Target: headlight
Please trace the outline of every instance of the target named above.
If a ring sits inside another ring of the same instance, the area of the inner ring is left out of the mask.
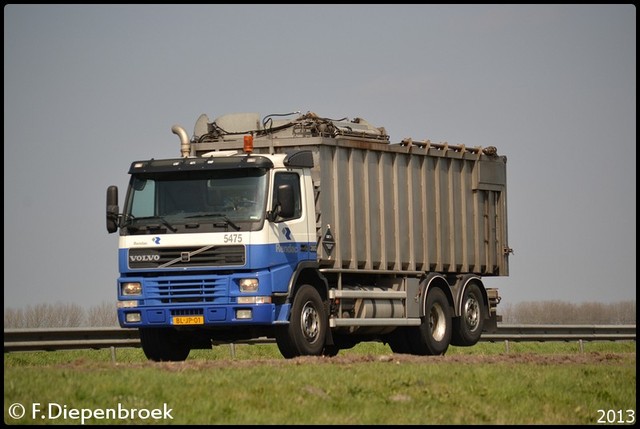
[[[121,283],[121,291],[122,295],[141,295],[142,293],[142,288],[141,283],[137,282],[129,282],[125,283]]]
[[[246,279],[241,279],[239,280],[239,284],[240,292],[246,292],[244,293],[252,292],[256,292],[258,289],[258,279],[254,278],[244,278]]]

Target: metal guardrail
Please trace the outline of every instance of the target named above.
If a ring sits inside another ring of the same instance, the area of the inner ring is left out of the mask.
[[[497,332],[489,334],[483,334],[481,341],[489,342],[502,341],[524,342],[525,341],[541,342],[556,341],[611,341],[636,340],[636,325],[553,325],[549,324],[533,325],[517,325],[499,324]]]
[[[126,347],[141,347],[138,329],[108,328],[42,328],[40,329],[4,329],[4,352],[29,351],[49,351],[69,349],[96,349]],[[486,342],[511,341],[516,342],[581,341],[636,341],[636,325],[513,325],[499,324],[495,333],[483,334],[481,341]],[[252,340],[235,342],[235,344],[263,344],[274,343],[274,339],[264,338],[259,338]],[[226,342],[214,343],[213,345],[230,344]]]
[[[48,328],[26,329],[4,329],[4,352],[25,351],[49,351],[71,349],[98,349],[116,347],[140,347],[140,341],[138,329],[128,329],[107,327],[105,328]]]

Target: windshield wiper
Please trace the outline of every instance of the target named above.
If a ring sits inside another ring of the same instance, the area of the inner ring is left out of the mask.
[[[157,219],[158,220],[163,224],[170,230],[175,233],[178,230],[174,226],[169,223],[166,219],[161,216],[154,216],[136,217],[132,215],[127,215],[127,221],[125,222],[125,226],[131,224],[133,220],[153,220]],[[148,227],[151,225],[145,225]]]
[[[204,213],[202,214],[188,216],[185,218],[196,218],[211,217],[215,217],[223,219],[226,223],[226,225],[228,225],[235,229],[238,232],[241,228],[230,219],[226,214],[220,213]]]

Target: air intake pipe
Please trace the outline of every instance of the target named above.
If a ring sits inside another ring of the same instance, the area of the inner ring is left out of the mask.
[[[182,157],[188,157],[190,154],[190,144],[188,135],[185,129],[179,125],[172,125],[171,131],[175,134],[179,136],[181,144],[181,149],[180,147]]]

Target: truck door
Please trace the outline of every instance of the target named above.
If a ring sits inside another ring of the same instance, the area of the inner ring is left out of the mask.
[[[273,268],[274,276],[282,280],[274,282],[278,289],[288,286],[288,281],[299,262],[313,258],[315,261],[315,253],[311,253],[311,246],[315,244],[315,237],[311,238],[307,220],[309,209],[306,204],[307,198],[304,184],[304,179],[297,171],[284,171],[274,173],[271,201],[275,202],[277,198],[277,190],[280,185],[286,184],[290,185],[293,191],[294,203],[294,212],[292,216],[287,218],[277,217],[271,225],[270,241],[273,245]]]

